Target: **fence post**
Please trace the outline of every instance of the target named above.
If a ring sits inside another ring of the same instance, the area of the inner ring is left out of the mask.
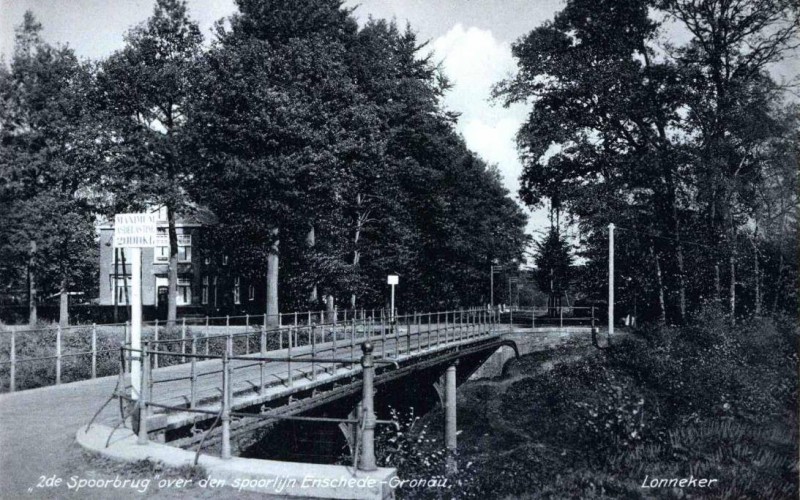
[[[209,355],[209,319],[208,314],[205,319],[205,331],[204,335],[205,339],[205,356]]]
[[[181,364],[186,364],[186,357],[185,359],[186,348],[185,344],[186,338],[186,317],[182,318],[181,333],[181,352],[183,356],[181,358]]]
[[[56,342],[56,385],[59,385],[61,382],[62,354],[62,330],[60,325],[57,325]]]
[[[230,404],[231,382],[230,378],[228,353],[227,350],[223,350],[222,361],[222,388],[223,394],[221,400],[221,421],[222,433],[221,458],[226,460],[231,458],[230,427]]]
[[[155,350],[158,350],[159,332],[159,322],[157,318],[154,323],[154,340],[156,344]],[[154,352],[153,357],[153,363],[155,368],[158,368],[159,365],[158,354]]]
[[[16,360],[15,335],[16,327],[11,325],[11,335],[10,358],[10,384],[9,388],[10,392],[14,392],[16,384]]]
[[[532,329],[536,328],[535,327],[535,317],[536,309],[535,311],[535,306],[536,305],[532,306]]]
[[[192,356],[190,361],[191,365],[190,378],[190,408],[194,408],[196,404],[196,394],[197,372],[196,368],[197,358],[193,355],[196,355],[197,351],[197,336],[193,330],[191,337],[191,352]]]
[[[246,313],[245,317],[246,319],[246,323],[245,327],[246,336],[245,334],[246,345],[245,354],[249,355],[250,351],[249,345],[250,343],[249,322],[249,313]]]
[[[96,378],[97,372],[96,370],[97,366],[97,336],[96,325],[94,322],[92,325],[92,349],[91,372],[91,377],[92,379]]]
[[[147,389],[149,385],[150,373],[149,342],[142,342],[142,350],[140,354],[142,360],[141,381],[139,399],[139,426],[137,443],[140,445],[148,445],[147,415],[147,404],[149,395]]]
[[[361,362],[362,366],[363,380],[362,394],[363,420],[361,459],[358,468],[363,471],[373,471],[377,469],[374,448],[374,431],[376,424],[376,420],[374,412],[374,376],[373,347],[370,342],[366,342],[361,346],[363,354]]]

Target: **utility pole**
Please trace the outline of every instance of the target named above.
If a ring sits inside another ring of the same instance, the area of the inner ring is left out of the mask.
[[[615,225],[611,222],[608,227],[609,231],[609,267],[608,310],[608,337],[610,338],[614,331],[614,233]]]

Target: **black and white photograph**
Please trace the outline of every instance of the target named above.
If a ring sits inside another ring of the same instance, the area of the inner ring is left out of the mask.
[[[345,500],[796,499],[800,496],[798,238],[800,147],[800,4],[795,0],[0,0],[0,499],[341,499]]]

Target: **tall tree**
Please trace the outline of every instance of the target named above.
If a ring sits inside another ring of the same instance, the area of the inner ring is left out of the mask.
[[[26,12],[21,26],[17,30],[14,51],[9,71],[0,71],[0,175],[4,181],[0,190],[1,221],[0,226],[0,250],[3,262],[14,263],[2,269],[13,274],[5,279],[19,282],[21,269],[27,282],[30,324],[36,323],[38,292],[56,292],[61,298],[60,323],[68,323],[68,293],[85,279],[94,267],[94,215],[97,201],[93,189],[94,126],[88,97],[91,84],[91,69],[80,63],[70,48],[49,46],[40,38],[41,26],[30,12]]]
[[[167,323],[174,327],[177,307],[178,251],[176,216],[190,210],[191,204],[186,192],[187,166],[181,147],[182,133],[194,70],[202,51],[202,37],[197,23],[190,19],[185,0],[157,0],[152,16],[141,25],[130,30],[126,36],[126,46],[104,61],[98,81],[110,127],[116,136],[113,142],[107,187],[115,193],[119,207],[167,207],[169,258]]]
[[[589,238],[592,258],[603,258],[604,227],[611,220],[622,226],[625,238],[636,241],[637,267],[645,266],[651,270],[640,282],[653,284],[650,301],[658,304],[659,315],[683,319],[691,302],[697,306],[714,286],[720,296],[721,259],[729,259],[730,307],[735,312],[735,241],[754,197],[750,187],[761,182],[751,151],[769,138],[769,126],[757,132],[752,125],[756,115],[760,123],[769,118],[777,93],[764,69],[788,48],[797,29],[797,7],[780,0],[758,2],[702,0],[650,1],[646,0],[602,1],[571,0],[554,18],[519,40],[512,49],[521,69],[516,77],[501,83],[495,91],[508,102],[529,102],[532,111],[517,136],[525,164],[521,194],[527,203],[534,206],[548,198],[558,200],[578,221]],[[659,20],[667,14],[693,35],[690,43],[676,48],[661,37]],[[641,274],[632,260],[621,263],[620,273]]]

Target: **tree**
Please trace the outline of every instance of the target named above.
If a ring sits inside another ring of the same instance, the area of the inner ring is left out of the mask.
[[[241,1],[239,5],[242,13],[231,19],[231,31],[219,31],[220,40],[207,56],[190,123],[198,155],[194,164],[194,193],[220,217],[221,229],[235,238],[238,248],[235,254],[241,266],[267,273],[267,313],[273,321],[277,319],[279,238],[281,233],[293,227],[314,227],[317,220],[339,210],[339,199],[347,193],[353,176],[349,165],[370,154],[372,119],[368,106],[348,76],[344,60],[345,48],[340,39],[355,31],[355,23],[349,20],[344,26],[331,24],[331,19],[347,19],[337,14],[339,2],[308,2],[290,9],[286,3],[274,2],[266,9],[262,3]]]
[[[94,130],[88,97],[91,86],[91,69],[78,61],[71,49],[64,47],[53,47],[40,40],[41,26],[30,12],[26,12],[22,25],[17,29],[15,48],[9,71],[0,71],[0,142],[3,146],[0,155],[0,171],[4,180],[0,194],[2,221],[0,225],[2,260],[10,264],[4,267],[5,279],[14,282],[27,281],[30,324],[36,323],[39,291],[56,291],[61,297],[60,324],[68,323],[68,294],[70,289],[83,284],[93,274],[95,249],[93,223],[98,201],[92,188],[94,176]]]
[[[168,227],[169,260],[167,324],[174,327],[177,307],[178,247],[176,224],[176,214],[186,214],[192,207],[186,188],[188,172],[182,149],[182,131],[195,68],[202,50],[202,37],[197,23],[189,18],[185,0],[157,0],[152,16],[143,24],[129,31],[126,37],[126,47],[104,60],[98,82],[110,128],[115,140],[108,142],[112,153],[107,153],[110,169],[106,184],[118,200],[117,206],[127,208],[166,207]]]
[[[549,297],[548,303],[551,308],[560,307],[560,298],[570,289],[572,258],[568,243],[561,234],[557,225],[552,225],[542,242],[538,244],[538,250],[534,260],[536,267],[535,279],[540,290],[546,292]]]
[[[700,305],[711,292],[720,298],[720,260],[729,259],[730,308],[735,313],[735,242],[754,200],[752,187],[762,182],[752,151],[769,140],[774,128],[752,126],[769,122],[778,93],[765,71],[766,63],[777,60],[788,47],[797,28],[797,9],[780,0],[751,3],[743,1],[683,0],[656,2],[637,0],[595,2],[572,0],[550,21],[514,43],[513,52],[521,69],[517,76],[498,85],[495,93],[510,102],[529,102],[532,112],[517,136],[524,163],[521,197],[533,207],[549,197],[575,217],[589,244],[587,257],[604,260],[604,229],[608,222],[615,222],[638,249],[630,253],[637,258],[621,262],[619,270],[649,290],[658,318],[684,320],[690,307]],[[683,25],[694,37],[686,46],[674,47],[661,38],[658,20],[666,14]]]

